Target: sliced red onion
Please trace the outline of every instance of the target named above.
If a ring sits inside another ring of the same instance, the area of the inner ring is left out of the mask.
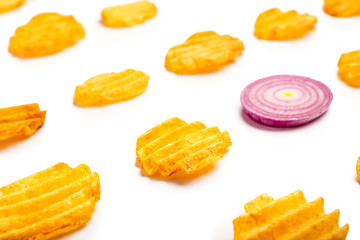
[[[307,77],[291,75],[274,75],[255,81],[247,86],[241,93],[241,102],[243,109],[251,119],[264,125],[275,127],[293,127],[305,124],[319,117],[327,111],[333,99],[333,95],[330,89],[323,83]]]

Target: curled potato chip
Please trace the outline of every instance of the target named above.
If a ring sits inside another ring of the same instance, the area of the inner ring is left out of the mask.
[[[159,173],[163,176],[167,177],[177,172],[181,171],[186,174],[190,174],[207,166],[222,158],[227,149],[232,144],[228,131],[220,132],[217,127],[206,128],[204,124],[200,122],[194,122],[189,124],[178,118],[171,118],[156,126],[140,136],[137,141],[136,153],[139,159],[139,164],[150,177]]]
[[[56,237],[84,226],[90,219],[94,210],[96,202],[100,200],[100,182],[98,174],[90,171],[89,167],[83,164],[73,168],[64,163],[60,163],[47,169],[13,183],[0,189],[0,239],[48,239]]]
[[[358,51],[354,51],[342,54],[338,62],[339,74],[340,77],[344,82],[350,86],[355,87],[360,87],[360,50],[356,50]]]
[[[109,7],[103,9],[101,13],[102,19],[103,24],[109,27],[114,27],[118,28],[125,27],[129,27],[141,24],[147,20],[154,17],[157,13],[157,9],[155,5],[148,1],[140,1],[138,2],[130,3],[122,5]]]
[[[5,140],[16,137],[25,136],[29,136],[33,134],[37,129],[43,126],[45,119],[46,111],[40,111],[39,104],[26,104],[28,105],[23,105],[6,108],[0,108],[0,141]]]
[[[338,225],[340,212],[337,210],[329,214],[325,214],[324,209],[324,198],[319,198],[312,202],[307,202],[302,191],[297,191],[276,200],[266,194],[263,194],[249,202],[244,206],[246,214],[240,216],[233,220],[234,230],[234,240],[247,240],[254,239],[258,240],[279,239],[304,240],[327,239],[332,239],[345,240],[349,229],[348,223],[339,229]]]
[[[132,69],[129,69],[122,72],[116,73],[111,73],[101,74],[91,78],[82,85],[76,87],[74,98],[74,104],[85,107],[88,106],[97,106],[111,104],[117,102],[124,101],[135,97],[143,93],[146,89],[148,84],[149,76],[144,73],[140,71],[136,71]]]
[[[255,25],[255,30],[254,34],[257,38],[267,40],[286,40],[300,38],[314,28],[314,26],[317,22],[317,18],[308,14],[298,14],[297,11],[293,10],[285,12],[280,11],[277,7],[266,11],[260,14],[257,19]]]
[[[72,45],[76,44],[77,41],[85,37],[85,32],[81,24],[75,20],[74,16],[66,16],[56,13],[42,13],[35,16],[26,24],[16,29],[15,34],[10,38],[9,51],[14,55],[25,58],[38,57],[45,56],[57,53]]]
[[[241,55],[241,53],[244,49],[244,43],[237,38],[234,38],[228,35],[220,35],[212,31],[207,31],[194,34],[185,41],[186,42],[172,47],[167,53],[165,61],[165,66],[167,70],[176,73],[187,74],[209,72],[216,70],[223,65],[232,61],[237,57]]]
[[[0,0],[0,13],[1,13],[5,12],[10,11],[19,7],[24,4],[26,0]]]
[[[336,17],[349,17],[353,16],[360,15],[360,0],[324,0],[323,11],[329,15]]]

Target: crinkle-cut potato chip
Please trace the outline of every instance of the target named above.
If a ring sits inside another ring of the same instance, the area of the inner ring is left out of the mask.
[[[359,157],[356,164],[356,171],[359,182],[360,180],[360,157]]]
[[[1,188],[0,189],[0,240],[17,239],[50,239],[64,234],[84,226],[90,220],[95,207],[95,203],[100,200],[100,182],[99,175],[95,172],[91,172],[88,166],[83,164],[73,168],[64,163],[59,163],[49,168]]]
[[[358,15],[360,15],[360,0],[324,0],[323,11],[329,15],[336,17],[350,17]]]
[[[191,74],[216,71],[223,65],[232,61],[237,57],[241,55],[242,51],[245,49],[242,41],[237,38],[234,38],[228,35],[220,35],[212,31],[197,32],[191,36],[183,43],[172,47],[167,53],[165,61],[165,66],[167,70],[175,73],[186,74]]]
[[[147,20],[153,18],[157,14],[157,10],[156,6],[152,3],[148,1],[141,1],[137,2],[121,5],[104,8],[101,13],[102,21],[105,26],[117,28],[128,27],[141,24]]]
[[[29,136],[33,134],[37,129],[43,126],[45,119],[46,111],[40,111],[39,104],[33,103],[35,104],[30,104],[17,106],[6,108],[0,108],[0,141],[22,136]]]
[[[26,0],[0,0],[0,13],[4,13],[5,12],[10,11],[19,7],[24,4]]]
[[[292,10],[285,12],[280,11],[277,7],[266,11],[260,14],[257,19],[255,25],[255,30],[254,34],[258,39],[271,40],[287,40],[299,38],[303,36],[313,29],[317,21],[317,17],[307,14],[298,14],[296,10]]]
[[[228,131],[220,132],[217,127],[211,127],[207,128],[202,122],[187,123],[179,118],[174,117],[167,120],[156,126],[140,136],[137,140],[136,153],[138,157],[140,167],[144,169],[148,176],[153,176],[159,173],[164,177],[168,177],[175,173],[180,171],[186,174],[190,174],[207,166],[222,158],[223,154],[227,151],[228,147],[232,145]]]
[[[244,206],[246,214],[240,216],[233,220],[234,230],[234,240],[267,240],[271,239],[296,240],[318,240],[322,239],[345,240],[349,229],[348,223],[340,228],[338,224],[340,212],[336,210],[329,214],[325,214],[324,209],[324,199],[321,197],[312,202],[307,202],[302,191],[297,191],[288,195],[275,200],[266,194],[262,194],[248,203]]]
[[[74,98],[74,104],[81,107],[96,106],[106,105],[135,98],[145,92],[148,84],[149,76],[142,72],[131,69],[126,70],[118,73],[107,73],[98,75],[89,79],[82,85],[77,86],[75,91]]]
[[[81,24],[75,20],[74,16],[66,16],[56,13],[42,13],[35,16],[26,24],[17,28],[14,35],[10,39],[9,50],[12,54],[22,58],[41,57],[57,53],[77,43],[77,41],[85,37],[85,31]]]
[[[358,51],[354,51],[342,54],[338,62],[339,74],[340,78],[347,84],[350,86],[355,87],[360,87],[360,50],[356,50]]]

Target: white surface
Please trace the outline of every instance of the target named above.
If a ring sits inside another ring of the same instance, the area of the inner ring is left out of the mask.
[[[74,166],[84,162],[101,175],[102,194],[90,223],[84,228],[60,239],[86,239],[229,240],[233,237],[232,220],[243,213],[243,205],[263,192],[277,198],[299,189],[303,191],[309,201],[324,196],[326,213],[340,208],[340,224],[350,223],[349,240],[360,239],[360,187],[355,174],[355,164],[360,152],[360,90],[349,87],[337,78],[337,62],[341,53],[359,49],[359,17],[343,19],[330,17],[322,11],[322,1],[282,0],[233,1],[153,0],[158,8],[158,16],[142,25],[125,29],[109,29],[100,24],[100,11],[104,7],[126,2],[121,0],[107,1],[68,1],[28,0],[23,7],[0,16],[0,108],[35,102],[39,102],[41,108],[48,111],[44,127],[31,137],[23,141],[0,144],[0,187],[62,161]],[[185,180],[175,179],[164,181],[142,176],[135,164],[135,149],[137,137],[155,125],[175,115],[189,122],[197,120],[230,132],[233,144],[222,160],[203,173]],[[294,74],[308,76],[327,84],[333,91],[334,99],[329,111],[323,117],[310,124],[296,129],[275,129],[261,126],[251,121],[242,113],[239,98],[241,90],[252,81],[272,74]],[[18,26],[26,23],[35,14],[47,11],[71,14],[84,26],[87,36],[76,45],[58,54],[47,57],[24,60],[11,56],[7,50],[9,38]],[[177,75],[167,71],[163,66],[166,53],[171,46],[181,43],[192,34],[204,30],[214,30],[221,34],[229,34],[242,40],[246,49],[236,61],[216,73],[200,75]],[[129,68],[141,70],[150,76],[149,86],[144,94],[132,100],[98,108],[78,108],[71,103],[75,87],[94,75],[110,72],[118,72]],[[295,9],[302,13],[307,12],[318,16],[317,28],[301,40],[282,42],[259,41],[253,35],[253,25],[259,13],[274,6],[286,10]]]

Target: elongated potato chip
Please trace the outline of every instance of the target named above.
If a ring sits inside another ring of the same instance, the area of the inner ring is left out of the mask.
[[[84,107],[91,106],[98,106],[110,104],[131,99],[138,96],[143,93],[146,89],[148,84],[149,76],[144,73],[140,71],[136,71],[132,69],[129,69],[122,72],[116,73],[111,73],[101,74],[91,78],[82,85],[76,87],[74,98],[74,104]]]
[[[26,0],[0,0],[0,13],[1,13],[5,12],[10,11],[19,7],[24,4]]]
[[[360,15],[360,0],[324,0],[323,11],[329,15],[336,17],[350,17],[358,15]]]
[[[317,18],[308,14],[298,14],[297,11],[293,10],[285,12],[280,11],[277,7],[266,11],[260,14],[257,19],[255,25],[255,30],[254,34],[257,38],[267,40],[286,40],[299,38],[303,36],[313,29],[317,22]]]
[[[77,41],[85,37],[85,31],[81,24],[75,20],[74,16],[66,16],[56,13],[42,13],[35,16],[26,24],[16,29],[15,34],[10,38],[9,51],[14,55],[25,58],[40,57],[57,53],[77,43]]]
[[[307,202],[302,191],[297,191],[276,200],[265,194],[259,196],[245,205],[245,210],[246,214],[240,216],[233,220],[234,230],[234,240],[266,240],[270,239],[307,240],[330,239],[345,240],[349,229],[348,223],[339,229],[338,224],[340,211],[336,210],[329,214],[325,214],[324,209],[324,201],[322,197],[312,202]]]
[[[228,131],[220,132],[217,127],[213,127],[207,128],[202,122],[194,122],[189,124],[178,118],[171,118],[149,130],[138,138],[136,150],[139,161],[140,167],[142,167],[149,176],[160,174],[165,177],[170,176],[175,173],[181,171],[186,174],[190,174],[207,166],[222,158],[223,155],[232,144]]]
[[[71,168],[66,164],[60,163],[49,168],[4,187],[0,189],[0,240],[11,239],[50,239],[64,234],[84,226],[90,220],[95,207],[95,203],[100,200],[100,181],[97,173],[91,173],[89,167],[83,164],[75,168]]]
[[[356,164],[356,172],[359,182],[360,180],[360,157],[359,157]]]
[[[355,87],[360,87],[360,50],[356,50],[358,51],[354,51],[342,54],[338,62],[339,74],[340,78],[347,84],[350,86]]]
[[[175,73],[186,74],[209,72],[217,70],[223,65],[232,61],[237,57],[241,55],[241,53],[244,49],[244,43],[237,38],[234,38],[228,35],[220,35],[212,31],[207,31],[194,34],[185,41],[185,43],[172,47],[167,53],[165,61],[165,66],[167,70]]]
[[[138,2],[130,3],[122,5],[116,6],[108,7],[102,10],[101,14],[102,18],[102,21],[105,26],[119,28],[125,27],[129,27],[141,24],[147,20],[152,18],[156,15],[157,11],[156,6],[152,3],[148,1],[140,1]]]
[[[33,134],[37,129],[43,126],[45,119],[46,111],[40,111],[39,104],[26,104],[28,105],[23,105],[6,108],[0,108],[0,141],[22,136],[29,136]]]

